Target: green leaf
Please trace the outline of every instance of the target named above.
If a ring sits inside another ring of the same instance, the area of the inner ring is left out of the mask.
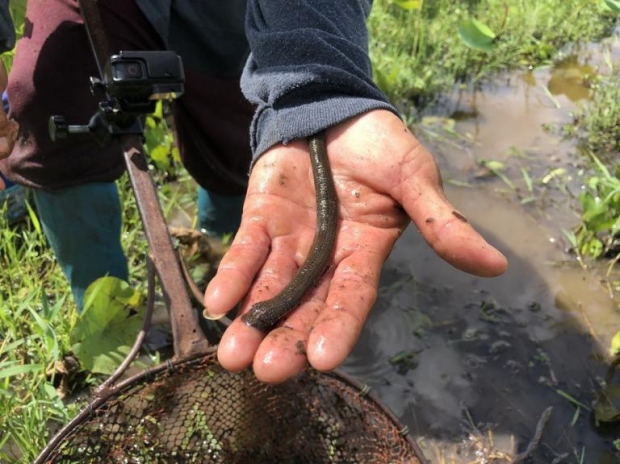
[[[563,233],[569,241],[572,247],[575,248],[577,247],[577,239],[574,232],[573,231],[569,231],[563,228],[561,229]]]
[[[611,219],[607,217],[609,211],[605,204],[598,197],[594,197],[590,192],[584,192],[579,197],[583,212],[582,215],[582,222],[587,226],[589,230],[596,231],[605,230],[605,223]]]
[[[143,310],[134,314],[140,303],[140,294],[131,288],[128,283],[120,279],[108,276],[99,279],[88,287],[84,300],[88,302],[71,335],[72,348],[82,367],[87,370],[94,373],[111,374],[127,355],[142,325]],[[93,292],[97,295],[92,296]]]
[[[42,371],[43,367],[41,364],[26,364],[24,365],[12,365],[9,367],[3,367],[0,371],[0,379],[24,374],[33,372]]]
[[[591,239],[586,245],[586,251],[587,253],[595,258],[599,257],[602,253],[604,249],[604,245],[603,244],[599,239],[595,238]]]
[[[154,118],[154,117],[149,115],[149,116],[146,117],[145,122],[145,128],[148,129],[153,129],[157,127],[157,122]]]
[[[421,10],[422,6],[422,1],[424,0],[393,0],[393,3],[397,6],[405,10]]]
[[[13,19],[15,28],[17,28],[24,23],[25,19],[26,11],[27,0],[11,0],[10,5],[10,12]]]
[[[149,156],[151,160],[155,163],[158,169],[162,170],[166,170],[170,168],[169,150],[166,146],[162,145],[158,145],[150,151]]]
[[[526,168],[522,167],[521,169],[524,181],[529,192],[533,192],[533,184],[528,172]]]
[[[614,12],[619,13],[620,13],[620,1],[614,0],[603,0],[603,5],[608,9]]]
[[[172,159],[176,162],[180,164],[181,162],[180,151],[178,147],[177,146],[173,146],[175,147],[172,147],[171,152]]]
[[[580,407],[588,411],[591,411],[591,409],[583,403],[579,401],[572,396],[566,392],[560,389],[557,389],[556,392],[561,396],[568,400],[569,402],[573,404],[574,407]]]
[[[156,108],[153,114],[154,116],[160,120],[163,119],[163,108],[162,101],[160,100],[158,100],[156,104]]]
[[[610,350],[610,354],[612,357],[618,355],[620,355],[620,331],[618,331],[614,336],[611,341]]]
[[[31,222],[36,231],[39,236],[43,236],[42,228],[40,222],[36,213],[32,207],[31,206],[29,201],[26,201],[26,205]]]
[[[551,171],[545,176],[541,179],[541,183],[546,184],[550,182],[553,179],[562,175],[566,172],[566,168],[556,168]]]
[[[401,70],[400,66],[394,66],[389,74],[385,74],[381,69],[377,68],[374,69],[375,82],[380,89],[387,95],[391,95],[394,90],[394,86],[396,83]]]
[[[493,160],[486,160],[484,164],[486,167],[495,173],[505,170],[505,166],[502,162]]]
[[[459,26],[458,30],[461,40],[470,48],[487,52],[491,52],[493,49],[494,42],[496,38],[496,34],[487,26],[474,18],[470,18]]]

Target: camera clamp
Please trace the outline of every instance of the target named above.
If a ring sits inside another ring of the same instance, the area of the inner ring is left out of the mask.
[[[184,73],[181,58],[173,51],[122,51],[118,54],[112,55],[101,71],[101,77],[90,77],[90,88],[93,95],[101,99],[97,111],[92,117],[87,125],[68,125],[63,116],[59,115],[51,116],[48,123],[51,140],[65,139],[71,134],[89,134],[102,145],[111,137],[123,135],[143,135],[142,117],[154,111],[157,100],[179,98],[184,92]]]

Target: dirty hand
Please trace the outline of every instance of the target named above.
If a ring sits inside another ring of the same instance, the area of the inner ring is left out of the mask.
[[[8,157],[12,150],[17,137],[18,125],[14,120],[9,120],[2,105],[0,103],[0,159]],[[0,96],[6,88],[8,80],[7,72],[5,67],[4,62],[0,61]]]
[[[439,173],[433,158],[407,129],[400,119],[388,111],[374,110],[327,130],[327,147],[340,205],[340,221],[335,253],[327,273],[310,295],[273,330],[266,335],[248,326],[238,317],[225,332],[218,348],[218,359],[227,370],[238,371],[252,364],[257,378],[269,382],[281,382],[303,370],[308,362],[317,370],[331,370],[338,366],[353,348],[376,297],[381,268],[397,239],[412,219],[428,243],[438,255],[459,269],[475,275],[491,277],[503,273],[507,265],[505,257],[485,241],[454,209],[444,196]],[[303,262],[313,240],[316,215],[315,193],[306,141],[296,141],[285,146],[279,145],[270,149],[257,161],[251,176],[240,230],[206,291],[205,304],[211,318],[221,317],[244,298],[240,313],[245,313],[254,303],[273,297],[288,283]]]

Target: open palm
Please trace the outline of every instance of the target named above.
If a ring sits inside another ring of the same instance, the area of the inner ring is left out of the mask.
[[[236,319],[222,337],[217,356],[225,368],[235,371],[252,364],[257,377],[263,381],[280,382],[301,371],[308,363],[320,370],[332,370],[345,359],[353,347],[376,297],[381,268],[397,239],[412,220],[437,254],[461,270],[481,276],[500,275],[506,268],[506,258],[493,248],[457,213],[444,196],[438,171],[434,160],[396,116],[387,111],[377,109],[327,130],[327,147],[339,201],[339,229],[332,264],[321,281],[298,308],[290,314],[270,333],[264,334]],[[273,297],[288,283],[305,259],[313,239],[316,222],[316,199],[307,144],[301,140],[273,147],[257,161],[251,176],[240,229],[231,247],[206,291],[205,302],[210,317],[217,318],[229,311],[243,298],[240,314],[246,312],[252,304]]]

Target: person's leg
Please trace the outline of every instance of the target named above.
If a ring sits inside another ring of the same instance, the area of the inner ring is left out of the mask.
[[[127,262],[120,240],[122,223],[120,202],[116,183],[91,183],[56,191],[36,190],[34,196],[39,217],[44,231],[62,269],[70,284],[74,299],[79,311],[83,309],[85,292],[88,286],[99,277],[109,275],[128,281],[128,269]]]
[[[178,3],[172,7],[167,45],[183,57],[186,78],[184,95],[174,102],[175,128],[182,159],[185,167],[199,185],[197,211],[198,227],[209,235],[217,237],[236,232],[240,223],[251,157],[249,141],[249,130],[253,109],[241,93],[239,78],[249,51],[244,25],[246,1],[242,0],[232,0],[224,4],[220,2]]]
[[[235,233],[239,228],[245,195],[222,195],[210,192],[200,186],[198,187],[197,204],[198,229],[212,237],[222,237],[227,234]]]

